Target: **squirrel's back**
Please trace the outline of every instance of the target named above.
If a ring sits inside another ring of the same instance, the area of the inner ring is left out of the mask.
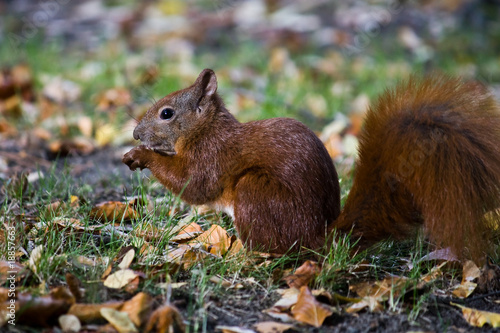
[[[406,237],[422,223],[426,233],[436,245],[451,248],[456,255],[477,258],[483,256],[488,247],[487,224],[496,223],[500,220],[496,209],[500,208],[500,110],[495,100],[485,88],[476,83],[465,83],[461,80],[440,75],[424,78],[413,77],[405,83],[383,94],[368,112],[360,139],[359,157],[354,183],[342,214],[333,226],[345,231],[353,230],[354,235],[361,236],[362,242],[369,244],[390,236],[396,239]],[[489,219],[484,217],[489,212]]]

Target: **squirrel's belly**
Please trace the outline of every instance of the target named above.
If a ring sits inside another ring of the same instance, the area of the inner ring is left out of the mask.
[[[217,211],[220,211],[225,213],[230,216],[233,220],[235,219],[234,210],[234,204],[232,203],[224,202],[221,201],[217,202],[210,204],[211,207]]]

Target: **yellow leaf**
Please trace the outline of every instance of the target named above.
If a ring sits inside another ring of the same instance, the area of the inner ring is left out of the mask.
[[[484,311],[481,311],[476,309],[468,308],[458,304],[450,302],[449,303],[462,309],[463,315],[465,320],[472,326],[481,327],[485,324],[489,324],[494,328],[500,327],[500,313],[496,313]]]

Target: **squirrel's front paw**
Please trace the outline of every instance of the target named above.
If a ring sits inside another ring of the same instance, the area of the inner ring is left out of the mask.
[[[147,149],[142,146],[137,146],[139,147],[135,147],[128,152],[123,156],[122,161],[125,164],[129,166],[130,170],[134,171],[138,168],[142,169],[147,168]]]

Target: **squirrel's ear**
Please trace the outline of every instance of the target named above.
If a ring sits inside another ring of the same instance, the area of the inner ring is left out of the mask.
[[[202,96],[210,96],[214,94],[216,92],[217,88],[217,79],[215,74],[213,70],[209,69],[204,69],[199,75],[195,83],[201,90],[202,92]]]

